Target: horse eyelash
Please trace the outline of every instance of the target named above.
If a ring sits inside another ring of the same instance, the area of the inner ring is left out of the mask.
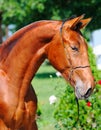
[[[73,49],[71,50],[78,51],[78,48],[74,46],[75,47],[70,47]]]

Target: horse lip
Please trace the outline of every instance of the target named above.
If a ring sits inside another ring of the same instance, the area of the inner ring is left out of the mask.
[[[79,100],[85,100],[89,97],[81,96],[83,95],[77,96],[76,94],[76,98]]]
[[[76,97],[78,100],[82,100],[87,99],[83,96],[81,95],[77,95],[76,93]]]
[[[88,99],[88,98],[91,94],[91,92],[86,95],[81,95],[79,91],[75,91],[75,96],[76,94],[77,99],[81,100],[84,99],[84,100]]]
[[[84,96],[80,95],[76,95],[76,98],[79,100],[85,100],[88,99]]]

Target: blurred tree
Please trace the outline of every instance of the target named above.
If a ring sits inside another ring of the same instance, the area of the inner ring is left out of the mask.
[[[1,18],[0,21],[1,24],[1,20],[2,20],[2,24],[4,24],[8,26],[10,24],[14,24],[16,25],[16,29],[18,29],[34,21],[45,19],[63,19],[67,18],[73,14],[80,15],[84,13],[86,14],[86,17],[93,17],[93,19],[89,26],[88,27],[89,30],[91,31],[96,29],[101,28],[100,20],[101,16],[101,0],[86,0],[81,2],[81,0],[56,0],[58,1],[50,0],[27,0],[29,1],[21,0],[0,0],[0,13],[0,17],[2,13],[2,19]],[[0,36],[2,36],[1,34]]]
[[[0,10],[0,43],[2,43],[2,26],[1,28],[2,22],[2,12]]]

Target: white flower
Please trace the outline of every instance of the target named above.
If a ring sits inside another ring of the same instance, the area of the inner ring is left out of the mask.
[[[88,124],[89,123],[91,122],[91,118],[88,117],[87,120]]]
[[[60,72],[56,72],[56,76],[59,77],[61,77],[62,76]]]
[[[56,103],[57,99],[56,96],[53,95],[49,97],[49,99],[50,105]]]
[[[51,78],[54,76],[50,75],[48,76]]]
[[[92,123],[92,127],[94,128],[98,125],[96,123]]]

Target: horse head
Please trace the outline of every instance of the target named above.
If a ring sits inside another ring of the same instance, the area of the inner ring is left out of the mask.
[[[59,71],[60,71],[63,76],[74,88],[76,97],[79,99],[85,99],[89,97],[91,93],[94,88],[94,80],[90,66],[87,49],[88,49],[87,44],[83,36],[80,31],[80,29],[81,29],[87,25],[90,22],[91,18],[83,19],[84,15],[81,15],[81,16],[70,19],[64,22],[61,26],[60,31],[57,32],[52,41],[47,48],[48,49],[47,54],[47,56],[51,64]]]

